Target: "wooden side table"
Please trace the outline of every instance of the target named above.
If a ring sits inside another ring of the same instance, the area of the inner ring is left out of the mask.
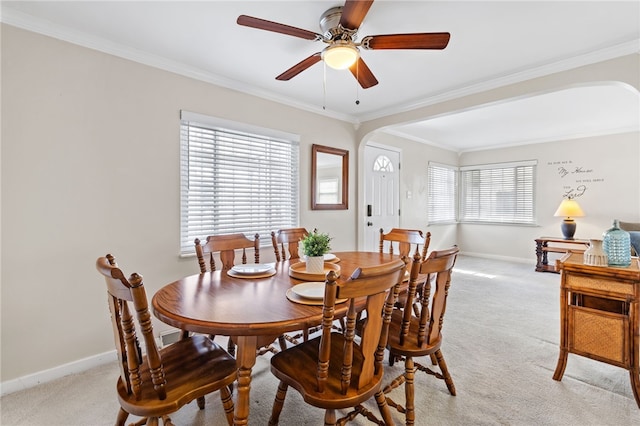
[[[629,371],[631,386],[636,402],[640,408],[640,373],[639,366],[640,334],[639,330],[640,316],[640,269],[638,257],[633,257],[631,265],[627,268],[583,265],[583,253],[568,253],[557,261],[557,267],[561,272],[560,309],[561,332],[560,341],[560,353],[553,379],[560,381],[564,373],[569,352],[575,354],[624,368]]]
[[[535,270],[539,272],[553,272],[558,273],[553,263],[549,265],[548,258],[548,253],[551,252],[557,253],[580,252],[584,252],[589,246],[589,240],[577,239],[573,239],[569,240],[555,237],[541,237],[536,240],[536,251],[537,261]]]

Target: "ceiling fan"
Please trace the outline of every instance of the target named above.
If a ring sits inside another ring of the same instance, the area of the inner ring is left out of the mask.
[[[275,78],[282,81],[289,80],[318,62],[322,60],[329,66],[336,69],[349,69],[364,90],[379,83],[359,54],[359,49],[371,50],[394,49],[444,49],[448,44],[450,37],[449,32],[393,34],[364,36],[361,41],[357,41],[357,32],[374,0],[347,0],[343,6],[330,8],[321,16],[320,23],[322,34],[307,30],[271,21],[245,15],[240,15],[236,21],[240,25],[275,32],[314,41],[321,41],[329,45],[322,50],[307,57]]]

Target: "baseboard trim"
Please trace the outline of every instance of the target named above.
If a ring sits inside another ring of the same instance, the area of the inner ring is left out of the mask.
[[[509,261],[519,263],[530,264],[535,266],[537,260],[533,259],[496,255],[494,255],[483,253],[467,252],[461,251],[459,255],[463,255],[471,257],[476,257],[489,259],[496,260]]]
[[[23,390],[73,374],[81,373],[95,367],[115,361],[117,359],[115,350],[95,355],[49,369],[24,376],[11,380],[0,382],[0,395],[2,396]]]

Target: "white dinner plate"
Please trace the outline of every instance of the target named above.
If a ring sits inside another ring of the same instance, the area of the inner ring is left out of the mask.
[[[234,266],[230,269],[234,272],[238,274],[252,275],[257,274],[263,274],[275,268],[273,264],[239,264]]]
[[[292,291],[299,296],[304,298],[318,300],[323,299],[324,295],[325,286],[325,282],[305,282],[307,283],[298,284],[291,288]]]

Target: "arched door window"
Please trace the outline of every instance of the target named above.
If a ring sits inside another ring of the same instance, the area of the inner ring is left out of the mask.
[[[373,170],[375,171],[382,172],[393,172],[394,170],[393,165],[389,158],[387,156],[383,155],[379,155],[374,162],[373,166]]]

